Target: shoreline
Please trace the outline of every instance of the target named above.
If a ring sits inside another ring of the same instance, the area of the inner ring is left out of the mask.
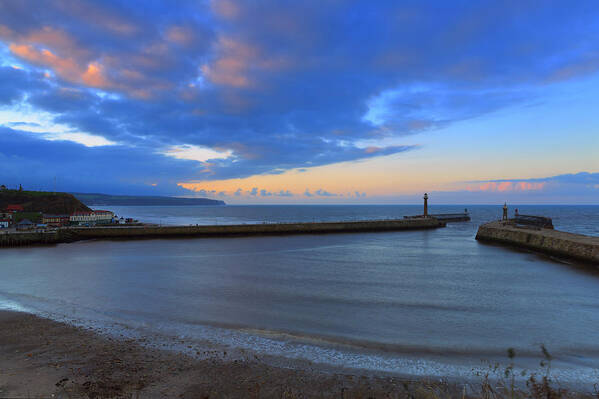
[[[425,398],[443,397],[460,397],[467,391],[466,397],[478,397],[478,391],[483,388],[484,377],[471,380],[453,378],[399,376],[391,373],[330,367],[294,359],[273,359],[269,356],[236,349],[191,345],[183,339],[176,339],[176,345],[187,347],[187,353],[150,345],[145,337],[111,336],[92,328],[80,327],[13,310],[0,310],[0,355],[0,397],[49,397],[53,395],[70,397],[146,397],[150,398],[173,397],[189,398],[222,397],[298,398],[303,397],[359,398],[374,397],[411,398],[418,395]],[[574,397],[591,397],[591,394],[579,393]]]
[[[458,395],[464,389],[460,384],[424,378],[414,379],[385,375],[331,372],[318,368],[295,368],[291,365],[272,366],[252,353],[241,359],[226,351],[196,347],[199,358],[177,352],[144,345],[144,338],[135,339],[123,337],[117,338],[102,335],[89,328],[76,327],[23,312],[0,310],[0,342],[0,397],[45,397],[65,395],[69,397],[129,397],[137,395],[150,398],[170,397],[193,398],[216,397],[347,397],[408,397],[425,385],[435,391]]]

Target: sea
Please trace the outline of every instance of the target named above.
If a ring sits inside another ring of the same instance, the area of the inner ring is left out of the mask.
[[[117,335],[143,337],[147,344],[206,357],[206,347],[228,356],[248,356],[288,367],[317,367],[354,372],[453,379],[476,379],[480,374],[498,372],[513,362],[518,374],[547,373],[542,346],[551,354],[550,374],[561,383],[588,388],[599,381],[599,271],[593,267],[507,247],[476,242],[475,237],[478,225],[501,217],[501,206],[431,206],[431,213],[469,212],[473,220],[432,230],[314,235],[218,238],[155,239],[124,241],[86,241],[66,244],[0,250],[0,308],[24,311]],[[246,206],[185,206],[107,207],[122,216],[163,225],[235,224],[394,219],[423,212],[420,205],[367,205],[250,205]],[[599,237],[599,206],[514,206],[521,214],[551,216],[556,229]],[[517,357],[508,360],[507,349],[512,347]]]

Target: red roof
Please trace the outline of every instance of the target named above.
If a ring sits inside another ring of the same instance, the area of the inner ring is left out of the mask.
[[[7,205],[6,210],[9,211],[23,211],[24,209],[22,205],[18,205],[12,204],[11,205]]]
[[[72,216],[88,216],[92,214],[92,212],[85,211],[81,211],[79,212],[75,212],[70,215]]]
[[[112,213],[111,211],[105,210],[95,210],[92,212],[97,213]]]

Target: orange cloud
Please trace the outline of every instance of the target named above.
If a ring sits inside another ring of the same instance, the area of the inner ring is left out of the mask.
[[[30,45],[11,44],[9,48],[12,53],[30,62],[53,69],[55,73],[65,80],[75,83],[82,83],[88,86],[105,89],[118,87],[108,79],[103,71],[103,66],[97,62],[92,62],[84,67],[79,65],[76,61],[71,58],[63,58],[46,49],[40,50]]]
[[[97,63],[90,63],[86,71],[82,74],[81,78],[84,83],[89,86],[101,88],[105,88],[110,86],[110,84],[104,75],[102,71],[102,66]]]
[[[9,49],[14,55],[35,65],[50,69],[60,78],[73,83],[106,90],[116,90],[124,92],[133,97],[148,99],[152,97],[155,91],[172,89],[172,84],[159,78],[155,78],[142,72],[145,69],[163,69],[167,67],[172,51],[166,42],[157,42],[145,47],[137,54],[130,54],[125,57],[121,55],[101,54],[94,54],[89,50],[79,44],[73,36],[59,29],[47,26],[24,33],[18,33],[0,24],[0,38],[10,42]]]
[[[81,69],[77,63],[73,59],[67,58],[61,58],[47,49],[39,50],[31,45],[23,44],[11,44],[8,49],[14,54],[26,60],[35,64],[52,68],[57,74],[63,78],[72,82],[77,81],[81,74]]]
[[[52,48],[60,53],[67,54],[74,58],[82,58],[91,57],[91,52],[77,44],[76,40],[64,31],[49,26],[45,26],[42,28],[28,33],[20,38],[21,42],[37,44]]]

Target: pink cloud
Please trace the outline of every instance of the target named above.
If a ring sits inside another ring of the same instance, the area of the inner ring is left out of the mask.
[[[374,146],[370,146],[370,147],[365,148],[364,152],[367,154],[371,154],[376,153],[382,150],[380,149],[382,148]]]
[[[194,43],[195,37],[193,30],[187,27],[176,26],[172,26],[166,31],[165,35],[168,41],[176,43],[183,46],[188,46]]]
[[[536,182],[514,181],[504,181],[502,182],[487,182],[479,185],[473,186],[469,186],[465,189],[468,191],[502,192],[519,191],[529,191],[542,190],[545,186],[547,182]]]
[[[108,6],[104,5],[100,2],[95,4],[90,2],[83,2],[75,0],[58,0],[54,3],[62,12],[73,16],[99,28],[122,36],[130,36],[140,31],[140,27],[128,20],[114,9],[112,9]]]
[[[73,82],[77,82],[82,74],[82,69],[75,60],[68,58],[63,58],[58,56],[49,50],[45,49],[40,50],[33,46],[28,44],[13,44],[15,43],[9,45],[9,49],[12,53],[21,58],[34,64],[51,68],[60,76],[66,80]]]
[[[104,74],[102,65],[94,62],[89,64],[87,70],[81,75],[81,79],[86,85],[94,87],[102,88],[106,88],[111,86],[112,84],[109,82]]]
[[[229,19],[234,19],[239,16],[240,12],[240,8],[234,1],[228,0],[211,0],[211,7],[214,13],[224,18]]]
[[[262,72],[266,71],[270,72],[279,71],[292,66],[291,61],[286,57],[267,54],[257,46],[251,45],[241,40],[225,36],[220,36],[215,47],[216,56],[212,61],[201,66],[201,71],[206,78],[213,83],[238,88],[244,88],[252,86],[256,86],[256,72]]]
[[[10,41],[9,50],[16,56],[35,65],[52,69],[57,76],[69,82],[102,89],[122,91],[133,97],[145,99],[153,97],[153,92],[159,90],[168,90],[173,86],[169,82],[155,78],[142,71],[148,69],[164,68],[171,53],[170,47],[163,43],[155,43],[151,46],[143,48],[140,53],[126,56],[121,55],[99,54],[95,55],[90,51],[79,45],[76,40],[63,31],[50,27],[46,27],[23,34],[17,34],[8,28],[0,25],[0,37]]]

